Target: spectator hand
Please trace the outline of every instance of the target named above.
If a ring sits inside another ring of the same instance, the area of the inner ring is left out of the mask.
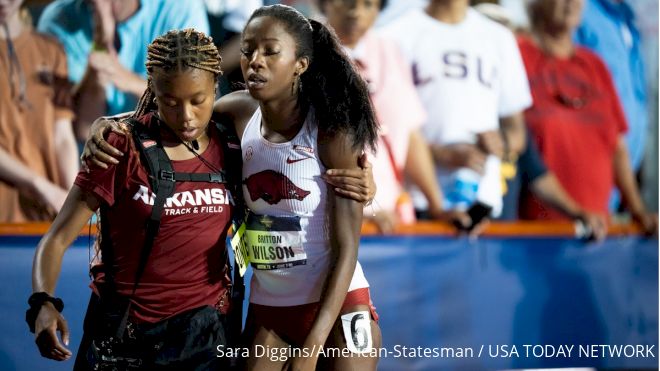
[[[595,241],[601,241],[605,239],[607,235],[607,224],[606,219],[602,215],[588,212],[582,212],[578,218],[580,220],[584,223],[586,228],[591,231],[591,235]]]
[[[83,168],[88,172],[90,163],[103,169],[107,169],[109,164],[116,164],[120,161],[116,159],[124,155],[123,153],[112,146],[104,138],[108,131],[112,131],[120,135],[128,135],[128,128],[117,120],[109,117],[101,117],[92,124],[90,131],[90,136],[85,143],[81,157],[81,161]]]
[[[658,215],[654,213],[650,213],[645,211],[633,213],[633,219],[638,223],[639,223],[642,228],[645,235],[650,236],[658,236]]]
[[[91,53],[89,57],[88,66],[97,74],[102,85],[112,84],[121,91],[130,93],[140,97],[146,87],[145,81],[139,76],[124,67],[120,62],[117,55],[102,51],[96,51]]]
[[[454,226],[458,229],[460,234],[467,232],[470,237],[476,237],[483,233],[489,222],[488,218],[483,219],[468,232],[468,228],[472,225],[472,220],[466,211],[452,210],[429,210],[431,217],[436,220],[452,224]]]
[[[389,234],[393,232],[398,221],[395,213],[383,210],[383,211],[376,212],[373,216],[368,216],[365,218],[372,222],[376,225],[379,234]]]
[[[67,322],[59,312],[53,307],[51,303],[44,303],[40,310],[35,323],[35,340],[41,354],[44,357],[59,361],[67,360],[72,356],[72,352],[65,347],[69,345],[69,331]],[[59,330],[62,341],[56,336]]]
[[[501,159],[504,157],[504,142],[502,138],[501,132],[494,130],[478,134],[477,139],[477,144],[479,148],[485,153],[494,155]]]
[[[434,156],[441,165],[451,169],[454,169],[464,167],[470,168],[483,175],[487,154],[478,148],[476,145],[464,143],[453,144],[440,146],[435,149],[436,154]]]
[[[364,153],[359,160],[360,168],[348,169],[329,169],[321,177],[329,184],[335,187],[335,192],[346,197],[365,204],[369,205],[375,196],[377,188],[373,177],[372,166],[370,162],[366,159],[366,155]]]
[[[57,213],[63,205],[68,193],[66,190],[42,177],[35,177],[32,182],[28,190],[26,190],[30,198],[34,199],[41,204],[53,210]]]

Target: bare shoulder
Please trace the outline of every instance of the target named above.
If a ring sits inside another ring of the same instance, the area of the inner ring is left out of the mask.
[[[237,113],[245,110],[254,111],[258,106],[258,102],[251,96],[247,90],[240,90],[224,95],[215,102],[214,109],[215,113]]]
[[[241,90],[223,96],[214,103],[214,114],[220,119],[230,120],[234,124],[240,139],[245,127],[259,105],[258,101],[251,97],[247,90]]]

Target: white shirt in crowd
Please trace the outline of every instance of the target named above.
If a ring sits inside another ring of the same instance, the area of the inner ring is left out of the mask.
[[[241,33],[251,15],[255,10],[264,5],[263,0],[204,0],[208,13],[218,16],[225,14],[226,16],[223,21],[223,27],[233,32],[237,33]]]
[[[524,67],[514,35],[506,28],[492,21],[470,8],[462,22],[455,24],[443,23],[431,17],[421,8],[410,11],[379,31],[398,43],[412,67],[416,87],[429,117],[421,130],[430,144],[445,145],[455,143],[476,143],[478,133],[499,129],[499,119],[524,110],[531,105],[532,100]],[[486,199],[478,199],[493,206],[495,216],[502,203],[499,165],[491,160],[479,186],[479,192],[487,191]],[[436,174],[446,196],[453,172],[437,167]],[[418,190],[412,189],[416,208],[423,209],[427,207],[424,197]]]

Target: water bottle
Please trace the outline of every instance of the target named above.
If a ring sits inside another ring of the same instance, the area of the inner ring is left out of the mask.
[[[479,183],[481,180],[481,175],[477,172],[469,168],[461,168],[449,174],[447,186],[442,188],[446,189],[445,200],[445,208],[450,209],[467,210],[476,200],[479,187]]]
[[[501,213],[503,206],[501,172],[501,160],[497,157],[493,155],[488,155],[486,161],[484,168],[484,174],[480,181],[476,199],[481,202],[492,207],[491,216],[494,217],[498,217]]]

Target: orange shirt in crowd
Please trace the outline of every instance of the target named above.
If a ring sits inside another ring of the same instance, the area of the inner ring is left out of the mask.
[[[20,81],[14,65],[14,74],[10,71],[11,60],[6,40],[1,40],[0,47],[0,146],[11,155],[38,174],[57,184],[62,184],[57,161],[57,150],[54,145],[55,122],[59,119],[72,118],[69,95],[65,82],[67,78],[66,56],[58,43],[53,39],[30,30],[26,30],[13,40],[16,55],[25,80],[25,104],[19,104]],[[0,222],[18,222],[48,220],[54,218],[54,212],[20,194],[13,186],[0,182]]]

